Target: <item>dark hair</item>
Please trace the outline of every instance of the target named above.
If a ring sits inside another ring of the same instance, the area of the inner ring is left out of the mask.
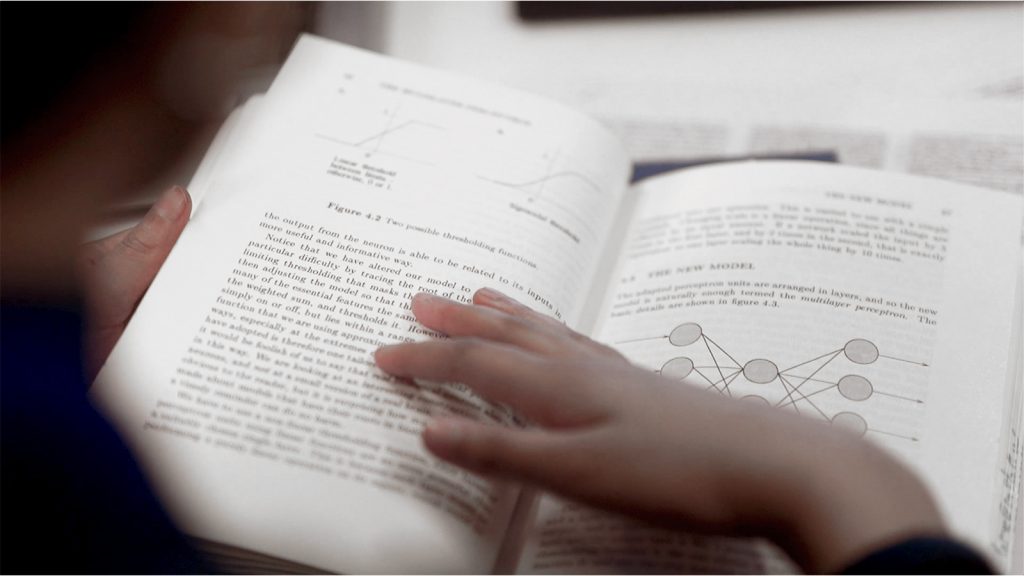
[[[0,129],[4,145],[10,143],[22,130],[57,104],[89,69],[122,50],[131,50],[132,33],[155,7],[150,3],[122,2],[102,3],[80,2],[4,2],[0,16],[0,90]]]

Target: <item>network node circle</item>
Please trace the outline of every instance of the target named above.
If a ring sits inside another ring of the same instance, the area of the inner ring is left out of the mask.
[[[742,396],[742,400],[757,404],[762,404],[766,406],[770,406],[770,402],[765,398],[761,396],[752,394],[750,395]]]
[[[875,362],[879,356],[878,348],[871,342],[863,339],[853,339],[846,344],[843,350],[847,358],[851,361],[858,364],[869,364]]]
[[[832,425],[863,437],[867,430],[867,424],[863,417],[853,412],[840,412],[834,416],[831,420]]]
[[[851,374],[842,377],[838,382],[838,389],[841,394],[848,399],[855,401],[862,401],[867,399],[873,394],[873,387],[870,381],[865,377]]]
[[[702,335],[702,329],[700,325],[695,323],[686,323],[680,325],[673,329],[669,336],[669,342],[675,346],[687,346],[696,342]]]
[[[743,369],[743,374],[746,379],[753,383],[764,384],[771,382],[778,377],[779,371],[775,363],[765,359],[755,359],[746,363]]]
[[[691,359],[684,357],[677,357],[666,362],[661,369],[661,375],[675,379],[682,379],[686,377],[693,371],[694,365]]]

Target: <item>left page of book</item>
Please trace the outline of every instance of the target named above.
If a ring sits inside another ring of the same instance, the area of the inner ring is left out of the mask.
[[[628,177],[628,160],[616,142],[597,124],[576,113],[523,94],[479,84],[306,36],[297,46],[258,111],[204,179],[205,196],[94,385],[94,398],[118,426],[182,529],[194,536],[327,570],[353,572],[483,572],[492,569],[517,493],[512,487],[496,485],[439,462],[424,452],[419,435],[426,418],[438,411],[510,423],[510,412],[477,399],[465,387],[394,381],[373,367],[371,352],[383,343],[432,337],[410,316],[409,299],[420,290],[465,300],[479,287],[494,286],[572,324]]]

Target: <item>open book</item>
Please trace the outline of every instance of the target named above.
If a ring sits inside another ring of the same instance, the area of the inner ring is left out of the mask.
[[[194,215],[94,385],[94,397],[123,433],[180,526],[244,570],[315,569],[350,572],[756,572],[794,569],[776,548],[758,540],[702,537],[661,530],[542,494],[471,475],[431,457],[420,444],[422,425],[434,413],[451,413],[514,426],[519,421],[506,407],[487,404],[457,384],[397,382],[375,368],[370,353],[382,344],[437,336],[415,323],[408,306],[413,293],[427,291],[466,301],[476,289],[490,285],[615,347],[639,364],[678,382],[847,428],[896,455],[925,478],[953,529],[1004,568],[1011,540],[1021,452],[1019,362],[1020,197],[945,182],[810,162],[745,162],[687,169],[628,186],[629,158],[601,126],[580,114],[528,95],[430,70],[308,36],[301,39],[266,96],[244,109],[234,131],[223,138],[193,181]]]

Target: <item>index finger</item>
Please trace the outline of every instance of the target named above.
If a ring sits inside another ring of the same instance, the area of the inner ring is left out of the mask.
[[[591,394],[590,378],[583,367],[556,363],[513,346],[476,339],[459,338],[384,346],[376,351],[375,360],[381,369],[397,377],[416,378],[440,382],[461,382],[489,401],[507,405],[529,419],[546,426],[571,426],[593,421],[605,415],[598,394]]]
[[[411,305],[414,316],[425,326],[453,337],[467,337],[480,338],[513,345],[542,356],[555,356],[575,353],[578,347],[574,340],[567,337],[564,330],[556,331],[546,322],[541,322],[505,312],[489,306],[469,305],[425,293],[420,293],[413,297]]]

